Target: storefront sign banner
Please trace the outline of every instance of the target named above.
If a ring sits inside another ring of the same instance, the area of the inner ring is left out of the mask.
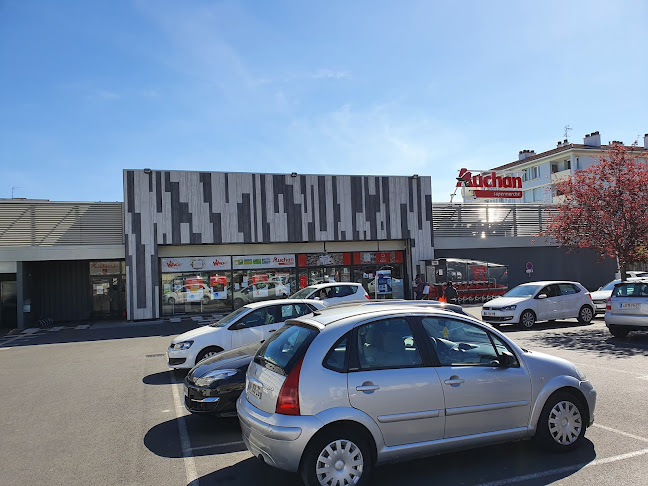
[[[212,257],[192,257],[162,258],[161,261],[162,273],[175,273],[196,271],[231,270],[231,257],[227,256],[214,256]]]
[[[233,256],[233,269],[255,269],[278,268],[290,268],[295,266],[296,259],[294,254],[285,254],[281,255],[269,255],[247,256]]]
[[[121,274],[121,262],[117,261],[110,261],[108,262],[90,262],[90,275],[108,275]]]

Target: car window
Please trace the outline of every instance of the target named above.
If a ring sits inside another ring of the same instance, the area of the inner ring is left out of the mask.
[[[305,304],[286,304],[275,306],[277,308],[278,314],[277,318],[278,322],[282,322],[288,319],[298,317],[302,315],[308,314],[312,312],[310,308]]]
[[[266,325],[271,324],[275,322],[275,316],[272,308],[265,307],[251,312],[243,317],[240,322],[244,324],[247,327],[253,327]]]
[[[423,327],[431,340],[441,366],[456,366],[461,365],[484,366],[499,366],[498,357],[502,354],[508,354],[513,355],[503,342],[496,336],[489,333],[484,329],[462,321],[438,317],[424,317],[422,321]],[[495,344],[491,340],[491,336],[494,338]]]
[[[567,283],[562,283],[558,285],[558,286],[560,290],[560,295],[572,295],[578,292],[574,285]]]
[[[538,294],[538,295],[542,294],[546,294],[548,298],[549,297],[555,297],[559,294],[559,290],[557,286],[552,284],[553,285],[548,285],[543,288]]]
[[[317,329],[299,325],[289,325],[283,326],[275,332],[271,338],[262,345],[255,355],[254,362],[282,375],[287,376],[296,363],[303,357],[309,345],[318,333]]]
[[[334,296],[337,297],[344,297],[352,294],[352,287],[350,286],[335,286],[334,288],[333,286],[334,292]]]
[[[636,283],[626,283],[616,286],[612,293],[612,297],[648,297],[648,283],[634,282]]]
[[[410,367],[422,364],[422,359],[408,322],[403,318],[394,318],[379,321],[359,327],[357,333],[357,342],[358,362],[360,370]]]
[[[343,372],[346,367],[346,361],[349,338],[348,334],[339,339],[334,345],[327,354],[323,362],[323,366],[334,371]]]

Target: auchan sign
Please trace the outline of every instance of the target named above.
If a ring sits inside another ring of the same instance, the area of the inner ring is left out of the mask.
[[[522,198],[522,191],[517,189],[522,189],[522,178],[518,176],[504,175],[498,175],[495,171],[487,172],[482,172],[473,176],[471,172],[462,167],[457,178],[457,187],[468,189],[474,197],[481,198],[509,198],[518,199]]]

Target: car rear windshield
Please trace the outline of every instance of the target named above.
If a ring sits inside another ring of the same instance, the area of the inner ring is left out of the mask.
[[[263,344],[254,357],[255,362],[274,372],[287,376],[295,365],[304,355],[310,344],[319,332],[315,329],[304,325],[290,324],[286,324],[276,331],[270,339]]]
[[[613,291],[612,294],[613,297],[639,297],[648,298],[648,283],[638,282],[632,283],[623,283],[616,286]]]

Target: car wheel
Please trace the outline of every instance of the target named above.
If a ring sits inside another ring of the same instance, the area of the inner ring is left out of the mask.
[[[210,299],[207,297],[203,297],[202,301],[203,305],[208,305],[210,303]]]
[[[175,304],[175,298],[171,297],[169,297],[167,301],[168,304],[173,305]]]
[[[609,329],[610,333],[615,337],[626,338],[629,332],[629,331],[618,326],[609,325]]]
[[[209,358],[223,351],[223,349],[219,347],[213,346],[212,347],[208,347],[204,349],[197,355],[195,364],[197,364],[205,359]]]
[[[371,474],[373,466],[373,459],[368,440],[365,435],[352,430],[337,427],[324,432],[313,440],[306,448],[299,469],[302,480],[306,486],[327,486],[333,484],[344,484],[360,486],[369,484]]]
[[[518,325],[523,329],[529,329],[533,327],[536,321],[536,316],[534,312],[530,310],[526,310],[521,313]]]
[[[498,328],[499,328],[501,324],[498,322],[490,322],[489,325],[490,323],[493,327]]]
[[[235,298],[233,303],[234,309],[237,309],[243,306],[244,304],[244,303],[243,299],[239,298]]]
[[[586,431],[585,418],[585,410],[580,400],[570,393],[564,392],[556,392],[548,399],[544,406],[538,422],[535,438],[541,446],[549,450],[561,452],[570,450],[578,446],[582,440]]]
[[[589,324],[592,320],[594,316],[594,312],[591,307],[587,305],[583,305],[580,310],[578,316],[578,321],[581,323],[585,324]]]

